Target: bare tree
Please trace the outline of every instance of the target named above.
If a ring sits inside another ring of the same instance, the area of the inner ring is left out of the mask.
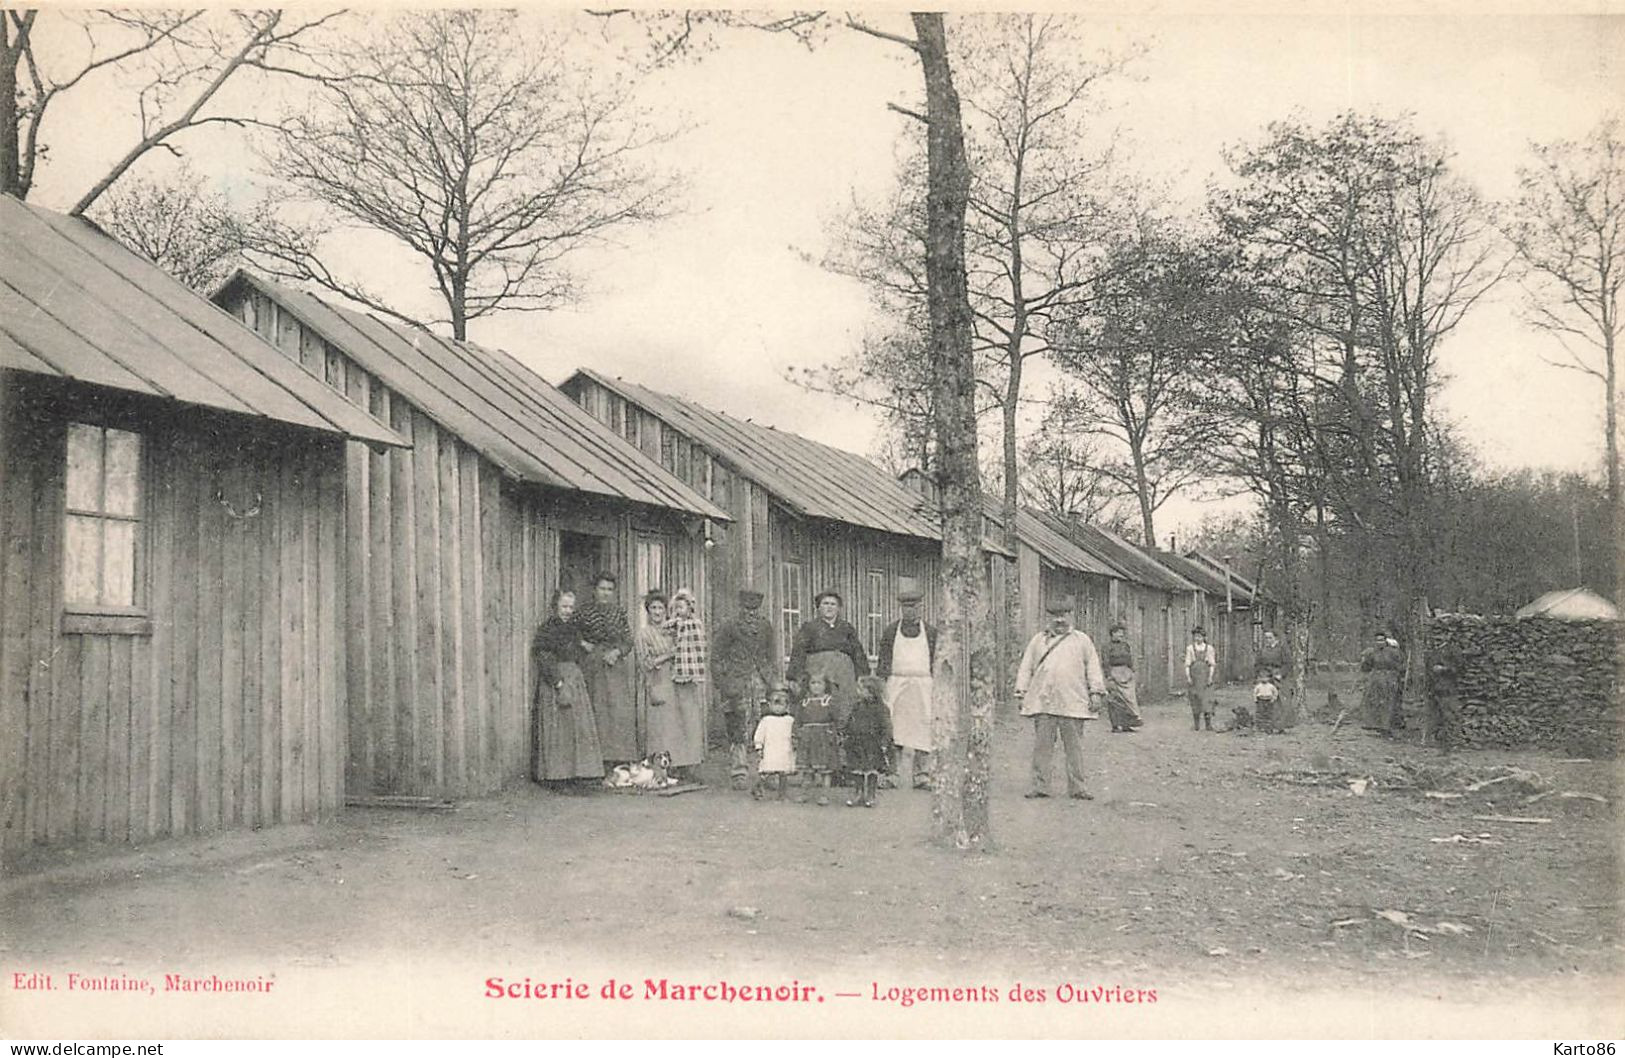
[[[1022,14],[977,17],[960,22],[953,59],[963,81],[967,150],[972,176],[968,201],[966,259],[975,326],[979,410],[999,412],[1004,522],[1012,551],[1019,492],[1019,446],[1026,364],[1048,351],[1048,328],[1061,310],[1085,298],[1099,276],[1110,218],[1104,176],[1110,153],[1090,148],[1101,80],[1120,71],[1128,57],[1108,53],[1089,57],[1089,43],[1075,21],[1061,16]],[[925,269],[926,193],[918,147],[905,151],[893,196],[876,208],[855,204],[837,227],[837,249],[825,262],[830,269],[862,280],[883,310],[912,316],[927,297]],[[816,372],[803,380],[819,389],[859,377],[890,393],[895,376],[890,363],[860,355],[821,379]]]
[[[982,544],[984,510],[979,476],[974,325],[965,267],[965,227],[971,180],[961,108],[945,20],[940,13],[912,13],[911,31],[893,32],[845,16],[841,26],[908,49],[920,62],[925,90],[925,105],[908,113],[927,128],[924,260],[928,357],[932,380],[934,478],[941,501],[944,604],[935,662],[936,729],[933,740],[941,755],[941,769],[933,798],[933,839],[964,851],[990,848],[991,834],[988,808],[995,673],[994,656],[986,622],[990,585]],[[822,13],[792,14],[766,20],[728,12],[689,12],[646,20],[658,56],[667,57],[705,45],[709,27],[733,25],[787,32],[809,43],[835,21]]]
[[[207,125],[253,123],[249,115],[210,113],[221,89],[245,70],[307,78],[315,76],[308,63],[321,30],[342,15],[338,12],[293,19],[280,10],[221,12],[114,11],[86,12],[9,9],[0,15],[0,192],[26,199],[35,186],[40,165],[48,159],[50,142],[46,120],[53,104],[78,87],[117,72],[138,82],[134,103],[140,119],[139,138],[78,198],[70,212],[81,215],[146,153],[161,147],[178,154],[173,142],[180,133]]]
[[[221,194],[207,189],[204,178],[184,165],[168,179],[128,178],[100,199],[90,215],[97,224],[128,247],[145,256],[190,287],[202,293],[212,293],[241,263],[246,228],[254,223],[253,218],[240,217]]]
[[[572,60],[566,36],[527,32],[513,11],[467,10],[399,14],[343,60],[355,76],[327,83],[320,108],[291,115],[282,123],[269,169],[333,219],[390,235],[426,265],[447,316],[425,321],[330,266],[325,223],[271,225],[258,232],[249,250],[256,267],[283,278],[312,282],[387,315],[414,324],[444,323],[462,340],[470,322],[500,311],[546,311],[568,303],[580,293],[570,262],[584,247],[622,228],[668,216],[678,181],[647,164],[649,150],[668,137],[650,128],[624,84],[595,85],[589,64]]]
[[[1092,435],[1110,439],[1125,455],[1100,467],[1139,505],[1141,540],[1155,542],[1155,513],[1168,499],[1199,484],[1206,469],[1203,458],[1207,439],[1193,410],[1193,396],[1203,383],[1196,354],[1204,340],[1201,316],[1206,304],[1204,261],[1188,250],[1189,240],[1170,225],[1148,217],[1112,248],[1110,264],[1090,303],[1068,314],[1049,352],[1070,380],[1070,416]]]
[[[1519,169],[1520,187],[1507,233],[1517,252],[1522,280],[1527,292],[1527,320],[1556,338],[1564,352],[1563,359],[1544,358],[1554,366],[1579,372],[1596,380],[1603,389],[1607,496],[1617,532],[1621,499],[1616,348],[1621,329],[1620,292],[1625,282],[1625,130],[1616,114],[1602,121],[1581,141],[1532,145],[1533,163]]]
[[[1428,587],[1438,571],[1438,544],[1430,530],[1431,489],[1439,469],[1441,431],[1434,399],[1440,380],[1438,346],[1504,274],[1491,235],[1490,213],[1473,189],[1452,172],[1446,145],[1420,135],[1405,121],[1349,114],[1316,129],[1285,122],[1272,126],[1263,143],[1231,155],[1241,185],[1220,197],[1215,207],[1252,277],[1257,303],[1276,317],[1298,353],[1291,373],[1309,387],[1311,418],[1301,426],[1318,470],[1310,494],[1298,497],[1318,518],[1328,505],[1353,537],[1371,576],[1380,568],[1411,645],[1407,695],[1418,696]]]
[[[1051,407],[1038,430],[1023,442],[1020,457],[1021,476],[1020,487],[1025,502],[1060,519],[1095,523],[1108,518],[1108,512],[1119,495],[1117,484],[1100,469],[1104,457],[1092,439],[1072,421],[1069,403],[1063,402]]]

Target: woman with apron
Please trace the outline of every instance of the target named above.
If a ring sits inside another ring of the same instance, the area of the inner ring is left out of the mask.
[[[573,619],[576,603],[572,592],[556,591],[553,597],[550,617],[538,631],[533,643],[533,657],[536,664],[534,779],[568,788],[580,787],[580,780],[597,780],[604,775],[593,706],[581,668],[585,656],[579,627]]]
[[[854,626],[841,617],[842,600],[838,593],[826,589],[815,598],[817,615],[796,631],[788,668],[788,676],[804,692],[809,676],[815,673],[823,677],[838,729],[843,728],[856,696],[856,678],[870,673],[868,658]]]
[[[634,645],[626,613],[616,597],[617,581],[613,574],[602,572],[594,580],[594,598],[581,607],[576,617],[589,655],[583,669],[597,714],[599,742],[605,764],[611,765],[639,760],[646,754],[644,719],[639,713],[632,654]]]
[[[1365,675],[1362,699],[1362,725],[1365,729],[1390,734],[1403,725],[1403,713],[1401,707],[1401,679],[1404,666],[1404,658],[1395,641],[1385,632],[1377,632],[1372,646],[1362,653],[1361,668]]]
[[[1106,673],[1108,713],[1113,733],[1131,733],[1143,723],[1137,707],[1136,676],[1131,648],[1127,640],[1127,628],[1119,622],[1110,628],[1104,658]]]
[[[705,725],[707,702],[707,644],[705,628],[698,614],[697,600],[692,590],[683,588],[675,592],[671,601],[671,615],[666,624],[666,630],[674,648],[673,689],[673,714],[670,728],[671,744],[663,747],[672,754],[672,766],[684,780],[691,779],[690,769],[700,765],[704,759]]]
[[[657,590],[648,593],[644,601],[645,619],[636,636],[635,651],[639,673],[639,712],[645,719],[647,753],[652,755],[664,752],[671,753],[673,765],[678,757],[675,748],[680,738],[675,716],[673,673],[676,649],[667,632],[667,598]]]

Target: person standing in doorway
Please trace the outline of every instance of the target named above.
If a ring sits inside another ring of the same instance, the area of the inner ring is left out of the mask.
[[[738,593],[740,612],[720,626],[714,640],[710,665],[721,701],[729,756],[730,783],[736,789],[745,789],[750,777],[750,741],[756,726],[757,709],[770,686],[777,680],[780,657],[772,624],[760,613],[764,598],[760,591],[745,589]]]
[[[899,593],[900,620],[889,625],[882,633],[877,648],[876,677],[885,681],[885,698],[897,751],[898,782],[911,782],[915,789],[930,789],[933,705],[933,675],[938,630],[921,619],[922,592],[908,589]],[[910,776],[903,775],[903,761],[909,761]]]
[[[1216,653],[1212,645],[1207,642],[1205,630],[1201,625],[1191,629],[1192,641],[1187,647],[1184,664],[1188,696],[1193,718],[1193,730],[1213,730],[1212,721],[1214,704],[1213,694],[1217,665]]]
[[[594,597],[579,608],[576,616],[589,657],[584,668],[597,719],[600,748],[606,764],[625,763],[641,759],[646,753],[644,723],[638,712],[633,669],[633,640],[626,613],[617,596],[617,578],[605,570],[594,578]]]
[[[1068,797],[1092,801],[1084,782],[1082,746],[1084,723],[1097,718],[1105,698],[1106,686],[1098,654],[1090,637],[1072,627],[1072,601],[1056,600],[1048,604],[1049,624],[1028,643],[1018,669],[1015,687],[1022,717],[1031,717],[1034,723],[1034,746],[1032,764],[1032,786],[1026,798],[1047,798],[1055,740],[1059,737],[1065,756]]]
[[[548,620],[539,628],[532,645],[533,660],[536,668],[534,778],[565,790],[583,790],[586,780],[599,780],[604,773],[593,706],[581,668],[587,657],[576,618],[575,594],[563,590],[554,592]]]

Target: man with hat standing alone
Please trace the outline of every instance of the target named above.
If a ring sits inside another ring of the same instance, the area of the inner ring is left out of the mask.
[[[1081,738],[1085,721],[1096,719],[1105,699],[1106,686],[1098,654],[1090,637],[1072,626],[1072,601],[1055,599],[1047,605],[1048,625],[1028,643],[1017,673],[1015,691],[1022,715],[1033,718],[1035,737],[1032,767],[1032,788],[1025,796],[1029,798],[1047,798],[1055,738],[1060,737],[1065,757],[1068,795],[1074,799],[1092,800],[1084,785]]]
[[[730,782],[736,789],[743,789],[749,780],[749,741],[755,729],[755,707],[759,699],[778,679],[779,656],[772,625],[760,612],[764,597],[760,591],[745,589],[738,593],[740,612],[718,628],[712,647],[711,667],[721,701],[730,757]]]
[[[909,759],[913,786],[917,789],[929,789],[931,780],[933,678],[937,629],[921,620],[922,592],[906,588],[897,595],[902,618],[884,628],[878,644],[875,675],[885,681],[885,702],[890,715],[894,741],[899,751],[897,757],[899,782],[903,781],[901,762]]]

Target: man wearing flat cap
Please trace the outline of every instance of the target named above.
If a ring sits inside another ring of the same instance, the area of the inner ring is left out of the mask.
[[[1098,654],[1090,637],[1072,626],[1072,602],[1068,599],[1054,599],[1047,604],[1048,624],[1034,636],[1026,648],[1017,673],[1015,689],[1022,716],[1033,718],[1035,737],[1032,767],[1032,787],[1026,798],[1048,798],[1054,743],[1058,736],[1063,746],[1069,798],[1092,800],[1084,784],[1081,740],[1085,722],[1096,718],[1104,702],[1106,686]]]
[[[722,704],[724,724],[730,755],[730,782],[736,788],[744,788],[749,778],[749,749],[747,743],[754,733],[756,707],[760,698],[778,679],[778,651],[772,624],[760,613],[764,598],[760,591],[746,589],[739,592],[739,612],[720,626],[712,645],[711,668]]]
[[[937,629],[921,619],[922,592],[915,589],[904,589],[897,595],[901,618],[884,629],[878,642],[875,675],[886,681],[886,706],[890,712],[894,743],[898,748],[898,781],[907,781],[900,766],[904,760],[909,760],[913,786],[918,789],[930,788],[931,774],[933,677]]]

